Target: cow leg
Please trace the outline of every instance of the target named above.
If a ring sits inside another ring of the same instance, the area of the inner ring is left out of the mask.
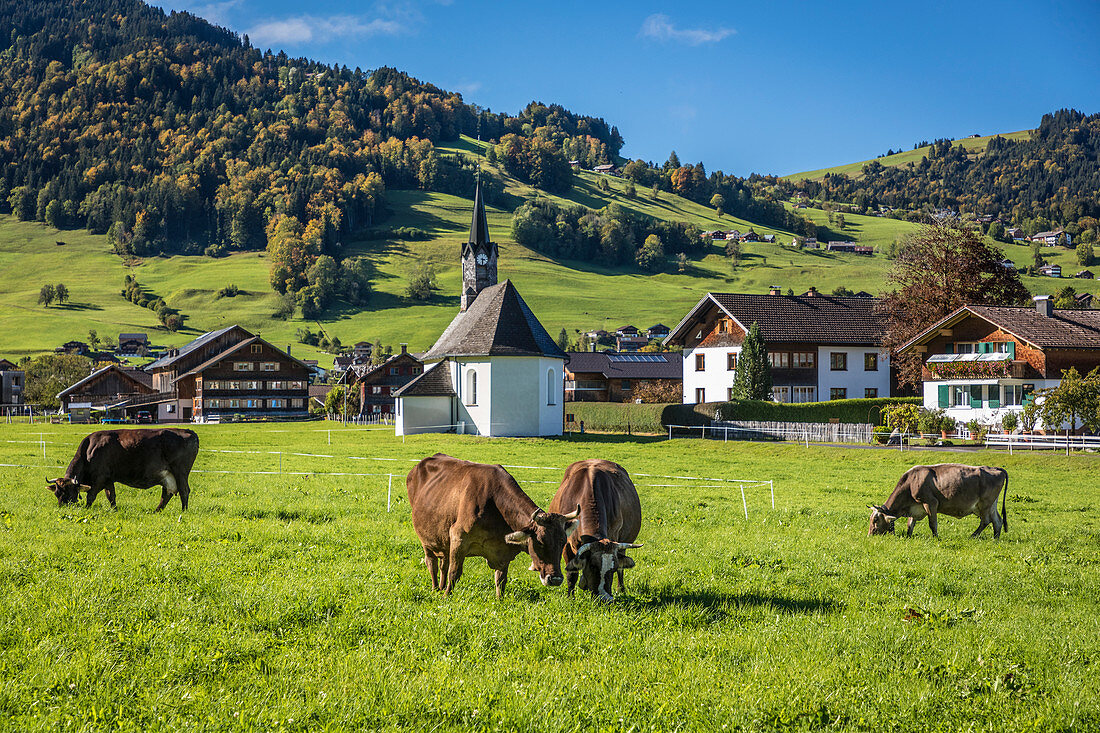
[[[918,520],[914,517],[909,517],[907,523],[907,537],[912,537],[913,531]]]
[[[624,581],[624,569],[621,565],[615,569],[616,571],[618,583],[618,589],[620,594],[625,592]]]
[[[105,494],[110,504],[113,509],[117,509],[116,501],[115,486],[114,482],[109,483],[105,490]]]
[[[567,566],[572,562],[576,555],[568,543],[563,551],[563,555],[566,567],[565,572],[567,588],[567,595],[573,598],[575,587],[579,578],[580,573],[576,570],[569,570]]]
[[[101,489],[99,486],[94,486],[87,491],[86,507],[90,508]]]
[[[929,502],[924,505],[927,513],[929,525],[933,536],[938,539],[938,527],[937,516],[938,502]]]
[[[1003,529],[1003,521],[1000,515],[997,511],[996,503],[994,503],[990,510],[991,514],[991,522],[993,526],[994,538],[998,540]]]
[[[159,504],[154,511],[159,512],[166,506],[170,499],[171,495],[165,487],[162,487],[162,495],[161,500]]]
[[[186,475],[182,477],[177,477],[178,491],[182,506],[181,511],[187,511],[190,488]]]
[[[460,578],[462,573],[465,552],[461,536],[456,537],[453,531],[450,538],[449,560],[446,567],[446,587],[443,594],[448,595],[452,592],[455,585]]]
[[[508,567],[504,565],[503,569],[494,569],[494,579],[497,599],[500,599],[504,592],[507,581]]]
[[[439,579],[439,558],[432,552],[425,547],[425,562],[428,567],[431,579],[432,589],[436,591],[440,590]]]

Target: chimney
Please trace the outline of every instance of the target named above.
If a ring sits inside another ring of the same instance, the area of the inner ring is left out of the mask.
[[[288,344],[286,348],[286,352],[288,356],[292,355],[291,348],[291,344],[288,343]]]
[[[408,344],[406,343],[402,343],[400,344],[401,348],[401,354],[406,354],[407,352],[407,348]]]
[[[806,297],[817,297],[818,293],[815,286],[810,286],[806,294]]]
[[[769,295],[777,296],[782,294],[781,288],[777,286],[770,286]]]
[[[1036,305],[1036,311],[1047,318],[1053,317],[1053,300],[1051,295],[1040,295],[1033,298]]]

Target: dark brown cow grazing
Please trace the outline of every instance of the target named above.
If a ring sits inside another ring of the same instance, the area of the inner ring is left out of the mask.
[[[143,490],[158,485],[162,486],[162,497],[156,511],[163,509],[173,495],[179,494],[183,511],[187,508],[190,488],[187,478],[199,451],[199,438],[192,430],[163,428],[143,430],[111,430],[97,431],[85,437],[62,477],[47,481],[47,485],[57,497],[59,505],[77,502],[80,492],[87,492],[87,504],[89,508],[100,491],[105,491],[111,506],[115,508],[115,482]]]
[[[494,571],[497,597],[501,596],[505,588],[509,564],[524,548],[531,557],[531,569],[538,571],[544,585],[554,586],[562,584],[560,560],[567,537],[577,528],[576,513],[564,514],[543,512],[503,467],[463,461],[443,454],[438,454],[420,461],[407,476],[407,490],[414,528],[422,544],[434,589],[449,594],[461,576],[464,559],[470,556],[483,556]],[[439,571],[440,558],[442,562],[442,584]]]
[[[959,464],[939,464],[929,466],[916,466],[905,472],[887,501],[881,506],[871,505],[869,535],[893,533],[895,520],[900,517],[908,517],[907,536],[911,536],[916,522],[927,515],[933,536],[938,537],[937,515],[941,513],[960,518],[975,513],[980,519],[979,528],[970,536],[977,537],[987,525],[993,524],[994,538],[999,538],[1002,530],[1007,531],[1006,503],[1009,477],[1004,469],[986,466],[976,467]],[[998,517],[996,503],[1003,488],[1004,494],[1001,513]]]
[[[580,574],[580,585],[602,600],[610,602],[614,600],[611,594],[612,578],[617,572],[619,591],[624,592],[623,570],[634,566],[634,561],[625,554],[625,550],[642,546],[633,542],[640,532],[641,510],[638,494],[625,469],[613,462],[593,459],[576,462],[568,467],[562,482],[550,505],[550,511],[558,511],[563,507],[580,506],[580,528],[568,541],[564,550],[569,594],[572,595]]]

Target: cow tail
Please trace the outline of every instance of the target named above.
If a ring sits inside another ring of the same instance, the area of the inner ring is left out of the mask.
[[[1008,489],[1008,474],[1006,470],[1005,475],[1005,480],[1003,492],[1001,516],[1003,524],[1002,531],[1008,532],[1007,512],[1006,508]]]

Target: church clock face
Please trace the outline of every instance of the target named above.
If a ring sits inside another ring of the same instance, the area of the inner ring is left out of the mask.
[[[475,261],[479,265],[485,265],[488,261],[488,256],[484,253],[480,253],[476,255]]]

